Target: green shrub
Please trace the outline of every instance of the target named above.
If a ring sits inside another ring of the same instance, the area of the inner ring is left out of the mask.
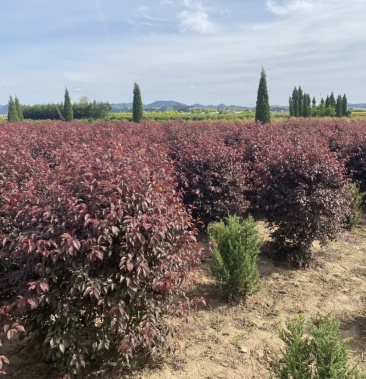
[[[350,340],[339,340],[339,322],[329,316],[316,318],[312,320],[311,336],[304,336],[305,317],[302,315],[287,323],[287,330],[280,331],[280,338],[285,342],[286,346],[282,359],[273,366],[273,378],[288,379],[366,379],[366,374],[356,367],[350,368],[348,360],[349,359],[347,348]]]
[[[263,243],[257,232],[256,223],[250,215],[245,221],[241,222],[237,216],[230,216],[226,220],[210,225],[208,231],[210,239],[214,243],[213,251],[215,258],[211,267],[212,273],[218,285],[224,296],[229,300],[240,298],[244,298],[255,291],[259,280],[259,273],[257,265],[257,260],[260,249]]]
[[[348,229],[352,229],[359,223],[361,216],[362,210],[361,208],[363,200],[366,194],[366,192],[360,192],[360,187],[356,184],[352,184],[350,188],[350,211],[351,212],[346,215],[347,225]]]

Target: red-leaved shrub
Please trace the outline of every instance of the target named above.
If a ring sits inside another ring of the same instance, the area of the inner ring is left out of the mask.
[[[183,293],[189,272],[193,265],[199,262],[200,252],[195,243],[195,230],[192,226],[190,213],[186,211],[180,196],[177,192],[173,165],[161,147],[146,144],[139,138],[123,132],[113,125],[64,124],[17,124],[1,129],[0,228],[2,247],[0,258],[1,277],[0,288],[2,327],[9,330],[25,328],[33,348],[59,370],[69,374],[79,374],[87,366],[107,361],[128,363],[132,360],[159,353],[166,345],[166,336],[169,329],[163,318],[175,295]]]
[[[187,138],[178,142],[172,150],[172,155],[175,161],[179,187],[183,190],[185,204],[192,208],[194,217],[202,222],[204,229],[211,221],[218,221],[230,215],[235,215],[242,216],[247,209],[248,203],[245,196],[245,192],[248,188],[247,175],[247,170],[239,150],[225,144],[223,140],[216,138],[210,134],[213,130],[195,138]]]
[[[255,188],[257,192],[258,201],[269,225],[273,230],[272,235],[278,252],[289,255],[300,261],[309,257],[311,244],[317,239],[322,245],[329,239],[333,239],[341,229],[348,211],[349,199],[349,181],[345,173],[345,168],[337,159],[336,154],[330,152],[323,139],[309,132],[306,139],[294,132],[286,133],[282,130],[276,130],[276,126],[266,126],[265,132],[262,136],[260,149],[257,154],[254,174]]]

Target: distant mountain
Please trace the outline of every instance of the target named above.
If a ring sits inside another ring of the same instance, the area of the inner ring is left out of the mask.
[[[160,100],[162,101],[156,101],[150,104],[144,105],[145,107],[150,108],[157,108],[166,107],[166,108],[170,107],[174,108],[181,107],[186,107],[189,105],[174,101],[164,101]]]
[[[358,109],[362,109],[366,108],[366,104],[362,103],[358,104],[347,104],[348,108]]]
[[[0,105],[0,114],[7,114],[8,112],[8,105]]]
[[[114,112],[122,112],[131,111],[132,109],[132,103],[119,103],[117,104],[111,104],[113,113]]]
[[[148,104],[143,104],[143,107],[145,111],[165,111],[170,109],[171,110],[181,110],[185,108],[190,107],[188,105],[174,101],[155,101],[155,102]],[[120,103],[116,104],[111,104],[112,108],[112,111],[117,112],[130,112],[132,109],[132,103]]]

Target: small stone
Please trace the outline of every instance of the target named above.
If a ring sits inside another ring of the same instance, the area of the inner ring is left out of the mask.
[[[248,353],[248,348],[245,346],[241,346],[239,349],[240,352],[244,354]]]

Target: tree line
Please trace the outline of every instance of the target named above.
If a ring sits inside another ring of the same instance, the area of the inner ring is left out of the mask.
[[[56,104],[53,103],[49,104],[21,105],[17,96],[16,95],[14,100],[10,95],[8,106],[8,121],[13,122],[21,121],[25,119],[38,120],[58,120],[71,121],[75,119],[102,119],[108,116],[112,109],[112,106],[107,102],[90,102],[86,97],[82,97],[79,103],[72,104],[68,89],[65,89],[64,102]]]
[[[328,94],[325,101],[322,97],[319,105],[317,105],[315,97],[311,99],[309,94],[303,92],[301,86],[297,87],[295,86],[291,96],[289,98],[289,112],[291,117],[326,117],[324,116],[333,117],[349,117],[351,113],[347,107],[347,99],[346,95],[338,95],[336,100],[333,91],[330,96]]]
[[[80,102],[72,104],[69,93],[66,87],[64,98],[64,103],[54,104],[20,105],[17,95],[14,100],[11,95],[9,100],[8,121],[22,121],[24,118],[29,119],[42,120],[49,119],[70,121],[74,119],[97,119],[106,118],[112,109],[111,105],[107,102],[91,102],[85,97],[81,98]],[[289,112],[291,117],[337,117],[350,116],[351,112],[347,108],[347,99],[346,95],[338,95],[337,100],[332,92],[330,96],[328,94],[325,101],[322,97],[319,105],[317,105],[315,97],[311,99],[309,94],[303,92],[300,85],[297,89],[296,85],[289,99]],[[270,123],[271,117],[266,77],[266,73],[263,67],[262,68],[258,89],[256,107],[255,120],[264,123]],[[139,86],[135,81],[133,91],[133,122],[140,122],[143,118],[143,105]]]

